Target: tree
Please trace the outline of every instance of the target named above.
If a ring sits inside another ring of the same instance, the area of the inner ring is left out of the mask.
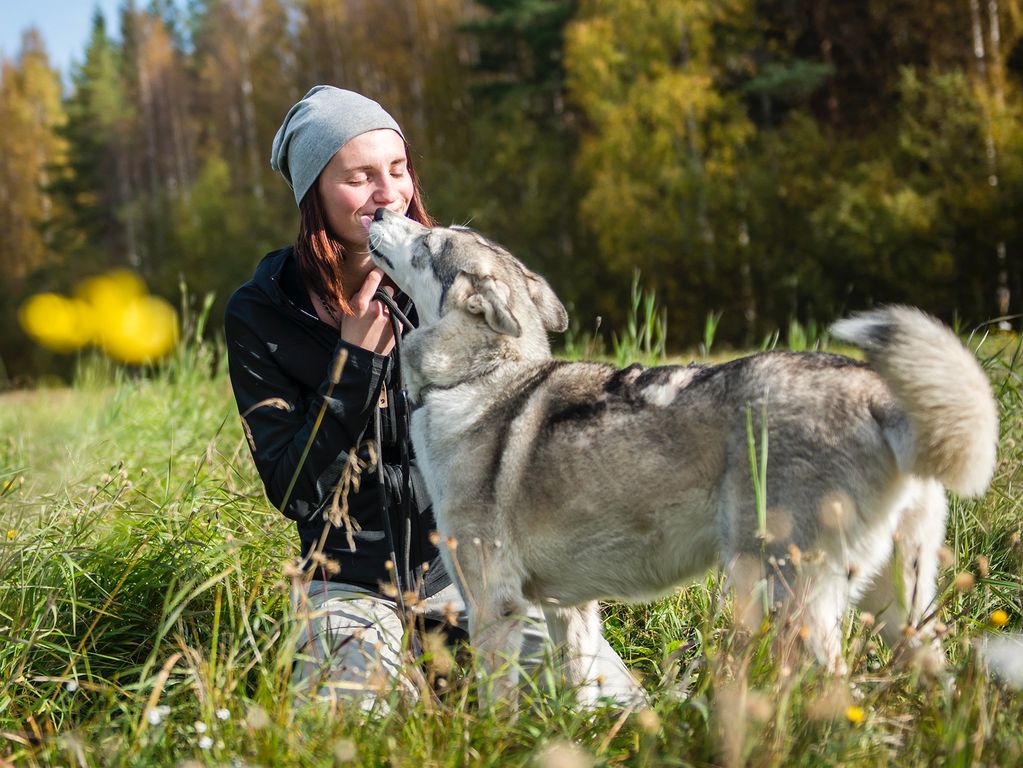
[[[601,260],[623,280],[638,267],[648,284],[658,289],[684,327],[695,328],[711,309],[742,308],[735,280],[742,272],[743,214],[739,163],[754,132],[740,95],[717,87],[718,58],[723,56],[713,27],[721,15],[745,13],[743,2],[720,4],[678,0],[588,1],[567,33],[566,60],[570,96],[586,115],[587,123],[577,167],[588,183],[580,202],[581,214],[596,234]]]
[[[67,120],[58,132],[68,146],[66,161],[51,187],[53,194],[61,200],[68,214],[59,229],[63,255],[73,266],[68,277],[78,277],[97,270],[101,265],[133,263],[137,257],[130,231],[124,225],[119,216],[120,209],[127,200],[125,185],[127,174],[124,153],[130,112],[117,66],[117,51],[106,30],[105,17],[97,10],[83,62],[71,72],[72,91],[65,104]]]
[[[49,190],[54,167],[63,161],[68,145],[55,133],[65,120],[58,73],[51,67],[43,42],[37,30],[29,29],[23,34],[20,51],[14,61],[4,59],[0,64],[0,148],[0,229],[4,238],[4,246],[0,251],[0,270],[8,280],[18,281],[53,257],[53,243],[50,238],[50,229],[58,212]]]
[[[29,29],[23,34],[20,49],[14,60],[0,59],[0,168],[0,386],[29,366],[28,362],[36,353],[18,327],[15,310],[26,295],[33,275],[62,258],[64,243],[54,238],[57,223],[63,215],[61,204],[50,192],[56,167],[61,166],[67,150],[66,142],[56,133],[65,120],[59,75],[51,66],[42,40],[37,30]]]
[[[571,170],[578,147],[577,115],[567,105],[563,45],[564,30],[578,7],[574,0],[482,0],[458,27],[458,39],[466,54],[461,95],[448,101],[462,121],[437,157],[427,158],[432,175],[431,198],[452,222],[470,223],[509,248],[535,269],[543,271],[561,295],[581,316],[592,317],[593,303],[583,305],[579,300],[591,297],[601,281],[601,266],[591,258],[585,269],[579,269],[578,258],[589,258],[589,234],[578,225],[577,199],[582,192],[581,181]]]

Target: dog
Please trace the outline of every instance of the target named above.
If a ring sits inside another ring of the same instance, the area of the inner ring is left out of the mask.
[[[503,670],[487,696],[515,696],[514,656],[528,602],[542,606],[552,640],[564,647],[566,675],[583,703],[595,703],[603,694],[599,680],[587,679],[587,663],[601,634],[597,600],[648,601],[719,564],[728,570],[739,621],[756,628],[766,610],[782,607],[802,646],[830,671],[844,673],[840,623],[851,604],[876,613],[885,641],[943,657],[930,622],[918,627],[932,606],[947,515],[946,488],[966,497],[983,494],[995,470],[999,419],[990,384],[975,357],[948,328],[915,308],[893,306],[857,315],[832,325],[832,336],[863,348],[868,363],[828,353],[763,352],[717,365],[614,366],[552,359],[547,335],[567,329],[567,313],[548,283],[499,246],[467,227],[431,228],[381,208],[370,226],[371,259],[415,302],[421,325],[404,338],[401,360],[412,409],[410,437],[434,507],[445,564],[465,592],[471,639],[487,672]],[[639,686],[623,698],[641,701]]]

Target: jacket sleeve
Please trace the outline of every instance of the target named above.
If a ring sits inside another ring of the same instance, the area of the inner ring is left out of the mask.
[[[336,487],[351,448],[360,440],[377,404],[377,394],[386,372],[389,359],[340,340],[334,352],[331,368],[337,368],[339,354],[348,353],[338,383],[332,383],[330,370],[309,402],[302,402],[301,387],[283,369],[267,343],[244,317],[248,313],[234,312],[229,304],[225,325],[230,379],[253,459],[270,501],[287,517],[300,521],[311,521]]]

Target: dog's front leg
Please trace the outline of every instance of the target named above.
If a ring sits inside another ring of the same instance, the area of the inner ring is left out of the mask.
[[[610,702],[622,706],[639,706],[647,702],[645,693],[603,636],[598,602],[593,601],[574,607],[542,606],[552,643],[558,650],[567,683],[574,689],[577,701],[582,706],[593,707]]]
[[[456,531],[446,534],[443,553],[447,569],[456,579],[466,604],[470,642],[477,656],[480,700],[483,705],[505,699],[514,705],[518,690],[519,658],[529,603],[523,598],[518,564],[510,559],[509,548],[502,548],[481,539],[470,530]],[[458,546],[459,541],[470,542],[468,546]]]
[[[519,668],[519,653],[522,643],[527,604],[518,591],[505,589],[485,589],[478,591],[469,609],[469,625],[471,642],[476,650],[480,666],[479,689],[481,702],[490,703],[504,700],[514,705],[517,700]]]

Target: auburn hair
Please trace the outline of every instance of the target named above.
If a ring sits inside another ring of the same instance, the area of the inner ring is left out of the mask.
[[[344,246],[330,230],[327,224],[319,191],[317,178],[299,203],[300,217],[299,231],[294,248],[300,272],[307,286],[323,297],[336,303],[343,314],[350,316],[354,313],[345,297],[341,266],[346,256]],[[413,192],[406,216],[426,226],[433,226],[434,221],[425,208],[419,183],[408,148],[406,143],[406,170],[412,180]]]

